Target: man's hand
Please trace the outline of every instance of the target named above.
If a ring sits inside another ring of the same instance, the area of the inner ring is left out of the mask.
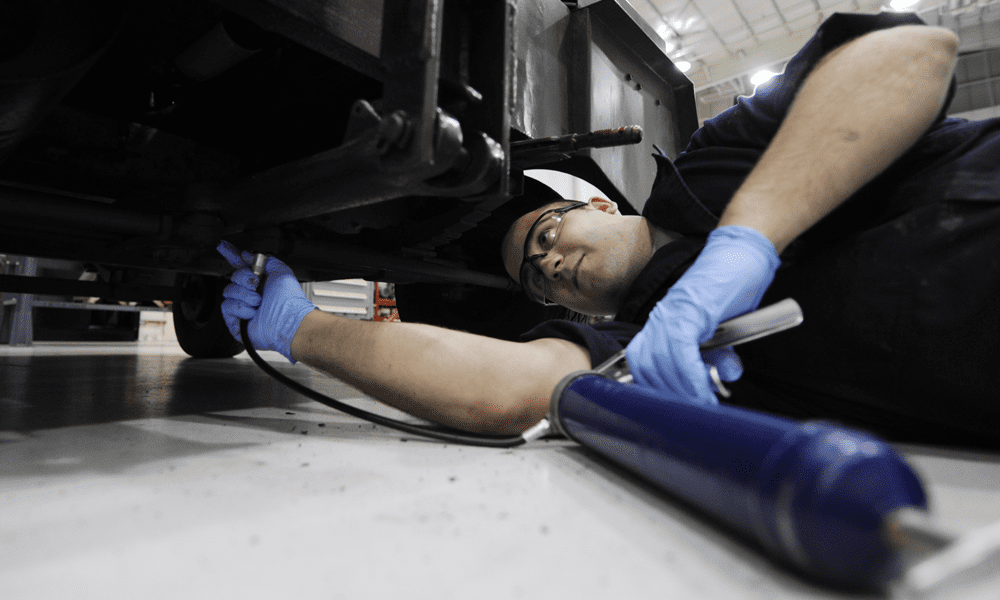
[[[705,248],[693,264],[652,311],[645,326],[627,347],[627,358],[632,375],[638,383],[673,393],[692,402],[703,404],[717,404],[717,399],[711,391],[708,362],[718,368],[721,380],[732,381],[742,376],[742,366],[731,348],[715,350],[702,356],[698,345],[710,339],[722,321],[756,309],[781,262],[772,243],[753,228],[729,226],[714,230],[709,236]]]
[[[240,339],[240,320],[249,320],[248,331],[251,342],[257,350],[271,350],[278,351],[293,363],[290,347],[292,340],[304,317],[316,308],[307,298],[290,268],[277,259],[269,258],[265,265],[265,284],[262,297],[256,290],[259,282],[250,269],[254,256],[248,252],[242,252],[224,240],[217,249],[237,271],[231,277],[232,283],[222,292],[226,299],[222,304],[223,316],[230,331],[236,339]]]

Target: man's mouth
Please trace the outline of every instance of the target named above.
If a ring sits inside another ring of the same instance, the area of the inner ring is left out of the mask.
[[[580,266],[582,262],[584,256],[582,253],[573,270],[573,275],[572,280],[575,287],[578,291],[580,288],[578,278]]]

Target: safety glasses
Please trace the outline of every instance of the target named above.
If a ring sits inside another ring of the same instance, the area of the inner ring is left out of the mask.
[[[561,227],[564,216],[569,211],[586,206],[587,202],[574,202],[576,203],[543,212],[533,224],[529,230],[524,243],[522,263],[519,272],[520,283],[522,288],[531,300],[547,306],[553,306],[557,304],[547,299],[545,288],[548,280],[538,263],[555,247]]]

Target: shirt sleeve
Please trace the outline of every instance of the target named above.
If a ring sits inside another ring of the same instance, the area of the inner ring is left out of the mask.
[[[826,54],[847,42],[871,32],[903,25],[925,25],[914,13],[884,13],[875,14],[855,14],[837,13],[828,18],[810,40],[787,64],[783,73],[758,86],[752,96],[740,96],[735,105],[716,117],[705,121],[704,126],[694,134],[686,150],[691,151],[714,146],[765,149],[780,126],[798,90],[814,67]]]
[[[626,322],[612,321],[592,325],[564,320],[553,320],[544,322],[521,336],[520,341],[525,342],[546,338],[555,338],[567,340],[585,348],[589,353],[592,367],[597,366],[625,347],[634,336],[641,330],[640,326]]]

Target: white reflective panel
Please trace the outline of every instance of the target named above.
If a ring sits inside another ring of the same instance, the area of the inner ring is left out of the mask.
[[[551,188],[564,198],[570,200],[588,201],[592,197],[608,198],[607,194],[588,182],[572,175],[556,171],[541,169],[534,169],[523,172],[527,176],[537,180]]]

